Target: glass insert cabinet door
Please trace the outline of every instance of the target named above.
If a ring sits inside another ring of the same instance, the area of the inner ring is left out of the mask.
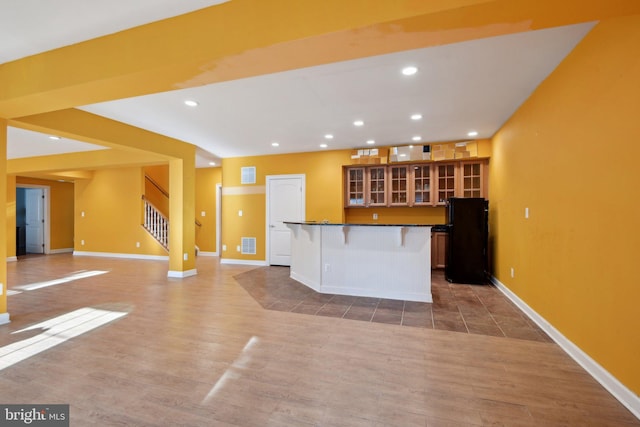
[[[365,168],[349,168],[347,178],[348,182],[347,183],[348,195],[347,202],[348,206],[365,206]]]
[[[384,206],[387,204],[386,195],[386,167],[372,167],[368,169],[369,178],[368,182],[369,186],[368,197],[368,206]]]
[[[463,197],[467,198],[472,197],[482,197],[482,186],[481,163],[467,163],[463,165],[462,169],[463,189]]]
[[[455,181],[456,173],[455,175],[456,165],[452,164],[444,164],[442,165],[438,165],[436,171],[437,176],[436,178],[438,187],[437,194],[437,205],[445,205],[449,198],[455,197],[455,191],[456,185]]]
[[[413,166],[413,199],[414,205],[429,205],[432,203],[431,198],[432,191],[431,180],[431,165],[421,165],[419,166]]]
[[[407,205],[408,201],[409,175],[409,171],[408,166],[394,166],[390,168],[390,205]]]

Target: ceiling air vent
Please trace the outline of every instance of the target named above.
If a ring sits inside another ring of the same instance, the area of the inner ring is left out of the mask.
[[[255,184],[256,182],[256,167],[242,167],[241,170],[241,184]]]
[[[246,254],[255,255],[256,253],[256,238],[250,237],[242,237],[241,240],[241,252],[242,254]]]

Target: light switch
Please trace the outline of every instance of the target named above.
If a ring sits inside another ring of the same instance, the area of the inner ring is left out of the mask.
[[[528,219],[529,217],[529,209],[527,206],[525,209],[525,218]]]
[[[201,211],[201,216],[204,217],[206,216],[206,212],[205,211]]]
[[[242,217],[243,215],[243,211],[241,210],[238,211],[238,216]]]

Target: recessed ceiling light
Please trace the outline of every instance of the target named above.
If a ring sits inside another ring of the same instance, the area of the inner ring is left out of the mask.
[[[408,66],[402,69],[402,74],[406,76],[409,76],[417,74],[418,68],[414,66]]]
[[[356,126],[363,126],[364,124],[365,123],[361,120],[357,120],[352,123]]]
[[[54,136],[49,136],[49,139],[54,140],[60,140],[61,138],[62,137]]]
[[[215,166],[216,164],[216,163],[212,161],[210,162],[209,163],[210,166]]]
[[[319,145],[321,146],[319,147],[323,148],[327,148],[329,146],[325,143],[323,143]]]
[[[185,105],[186,105],[190,107],[195,107],[199,105],[200,104],[196,101],[192,100],[186,100],[184,101]]]
[[[331,134],[327,134],[323,137],[325,137],[325,139],[332,139],[335,137]]]
[[[278,147],[280,144],[277,142],[273,142],[270,144],[274,147]]]
[[[421,136],[414,136],[413,135],[412,140],[418,142],[416,141],[421,141],[422,137],[421,139]]]
[[[478,132],[476,131],[469,131],[467,135],[471,137],[479,135],[478,134]]]
[[[418,113],[411,115],[411,119],[414,120],[418,120],[422,119],[422,115]]]
[[[375,144],[375,141],[374,140],[368,140],[365,142],[369,145],[371,145]]]

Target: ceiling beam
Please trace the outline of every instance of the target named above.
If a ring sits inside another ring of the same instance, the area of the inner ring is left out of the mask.
[[[626,14],[640,14],[640,2],[633,0],[565,0],[560,8],[556,0],[349,0],[324,0],[320,2],[301,2],[297,0],[235,0],[226,3],[0,65],[0,117],[11,118],[47,112],[111,100],[190,87],[304,67],[406,50],[595,20]]]
[[[90,151],[12,159],[7,160],[7,174],[25,176],[50,177],[62,177],[78,179],[86,179],[91,177],[91,171],[104,168],[123,167],[135,167],[162,164],[166,164],[167,160],[163,157],[151,155],[149,153],[125,151],[110,149]]]
[[[137,151],[154,154],[153,159],[162,158],[167,161],[173,158],[195,159],[195,146],[185,142],[113,120],[77,109],[66,109],[58,111],[13,119],[8,122],[11,126],[47,134],[54,134],[58,136],[127,151]],[[94,151],[90,153],[98,153]]]

